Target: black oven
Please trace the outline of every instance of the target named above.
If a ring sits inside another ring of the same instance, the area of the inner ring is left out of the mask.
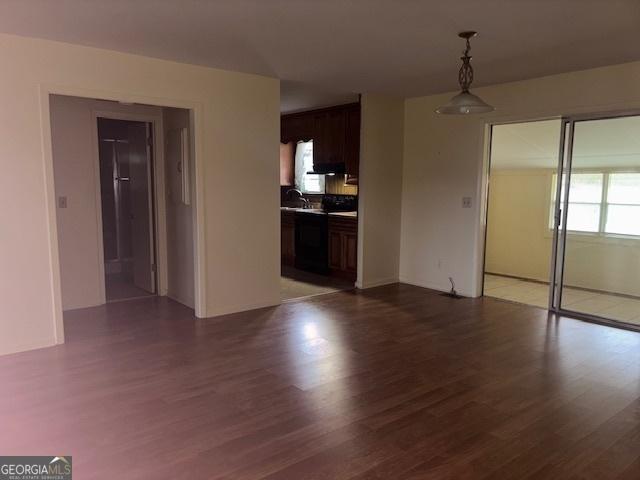
[[[300,269],[322,274],[328,274],[328,218],[327,214],[306,212],[297,212],[295,218],[295,267]]]

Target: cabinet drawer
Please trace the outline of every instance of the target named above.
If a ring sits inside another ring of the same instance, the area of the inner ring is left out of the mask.
[[[337,230],[342,231],[346,233],[350,233],[357,234],[357,217],[347,217],[333,216],[329,215],[329,230]]]

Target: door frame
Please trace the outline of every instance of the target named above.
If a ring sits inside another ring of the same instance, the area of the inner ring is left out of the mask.
[[[534,123],[544,121],[557,120],[562,122],[563,117],[555,116],[519,120],[511,120],[491,122],[485,124],[484,140],[484,155],[483,170],[481,176],[481,181],[482,189],[480,194],[481,200],[480,199],[481,249],[479,267],[479,277],[480,281],[479,296],[481,297],[485,296],[485,281],[486,259],[489,217],[490,186],[491,174],[491,161],[493,134],[493,129],[495,126],[528,123]]]
[[[157,115],[128,112],[122,112],[99,109],[94,109],[91,116],[94,128],[93,140],[94,172],[94,178],[96,197],[96,218],[98,235],[100,300],[102,304],[106,303],[106,295],[103,226],[102,219],[102,203],[100,179],[99,141],[98,118],[117,120],[141,122],[152,125],[153,151],[148,157],[151,179],[150,185],[152,204],[150,212],[153,228],[151,229],[152,261],[156,263],[155,282],[155,295],[162,296],[167,294],[168,277],[167,268],[167,244],[164,163],[164,141],[162,115]]]
[[[42,83],[39,86],[40,113],[45,195],[45,206],[47,213],[48,245],[50,262],[54,340],[57,345],[65,342],[61,287],[60,262],[58,242],[57,215],[50,110],[50,95],[60,95],[114,101],[124,103],[135,103],[154,106],[179,108],[189,110],[190,116],[191,138],[194,144],[193,173],[195,179],[194,190],[194,278],[195,316],[203,319],[207,313],[206,285],[204,187],[203,181],[204,161],[204,103],[196,101],[145,95],[98,89],[89,89],[76,86]]]

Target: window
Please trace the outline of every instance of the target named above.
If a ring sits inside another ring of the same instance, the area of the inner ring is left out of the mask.
[[[567,220],[567,230],[578,232],[640,236],[640,173],[606,172],[590,172],[588,173],[572,173],[569,195],[569,210],[570,214]],[[549,228],[553,228],[553,222],[555,207],[555,195],[557,184],[557,175],[554,173],[552,183],[552,198]],[[561,192],[561,202],[565,197],[564,177]]]
[[[607,213],[604,232],[609,233],[640,236],[640,173],[612,173],[608,175],[608,184],[606,204]]]
[[[295,160],[295,187],[304,193],[317,194],[324,194],[325,190],[325,179],[324,175],[307,174],[308,171],[313,171],[313,141],[299,142],[296,147]]]

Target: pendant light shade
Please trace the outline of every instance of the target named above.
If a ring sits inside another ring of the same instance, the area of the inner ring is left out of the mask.
[[[459,33],[459,37],[466,39],[466,48],[462,57],[462,65],[459,71],[459,83],[462,91],[451,99],[448,103],[436,109],[436,113],[443,114],[463,114],[486,113],[493,111],[494,107],[486,103],[479,97],[471,93],[469,89],[474,77],[473,69],[470,63],[472,57],[469,55],[470,51],[470,38],[476,36],[478,32],[469,31]]]
[[[468,92],[462,92],[455,96],[446,104],[438,108],[436,112],[440,114],[464,114],[485,113],[493,111],[495,108],[485,102],[479,97],[467,91]]]

